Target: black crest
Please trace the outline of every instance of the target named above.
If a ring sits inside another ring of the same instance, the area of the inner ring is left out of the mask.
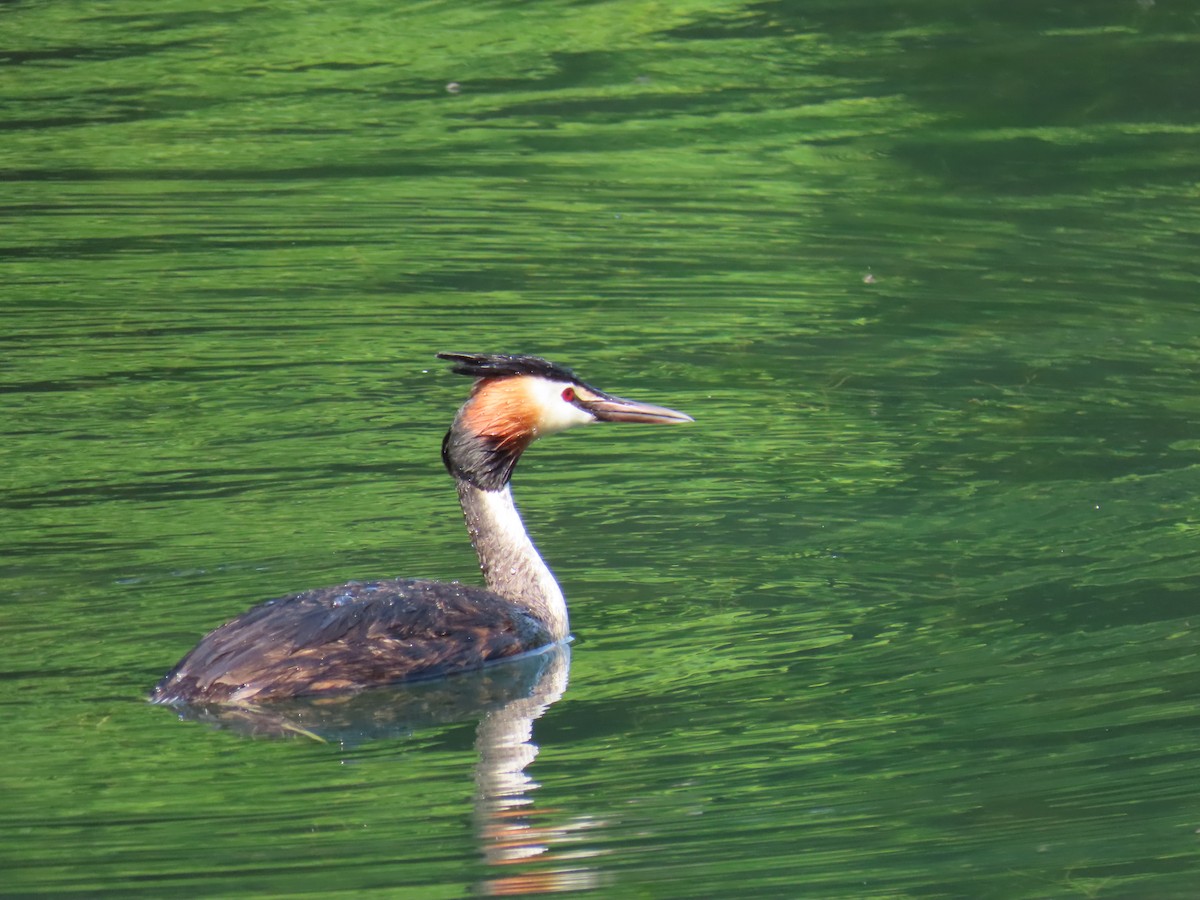
[[[439,352],[436,357],[454,362],[452,371],[457,374],[480,378],[531,375],[539,376],[552,380],[578,384],[583,384],[571,370],[535,356],[496,354],[473,354],[446,352]]]

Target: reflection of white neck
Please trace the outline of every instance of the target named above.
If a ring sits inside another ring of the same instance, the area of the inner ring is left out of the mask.
[[[581,863],[582,854],[565,852],[579,840],[575,833],[594,824],[589,816],[570,816],[564,821],[561,809],[537,810],[533,795],[539,786],[525,770],[538,755],[538,748],[531,740],[534,721],[561,698],[567,686],[570,658],[568,643],[559,643],[542,650],[545,667],[531,692],[487,714],[479,723],[476,744],[479,755],[476,771],[475,811],[477,832],[485,861],[498,868],[480,884],[482,896],[520,896],[595,888],[598,882],[594,871]],[[513,865],[540,857],[534,869]]]
[[[492,591],[524,607],[546,626],[554,640],[564,640],[570,633],[565,599],[554,577],[528,536],[507,484],[500,491],[485,491],[460,479],[458,491],[469,534],[488,588]]]
[[[569,644],[560,644],[543,651],[547,660],[546,668],[530,695],[507,703],[503,708],[489,713],[480,722],[476,745],[480,756],[475,778],[479,789],[478,800],[489,803],[498,811],[530,804],[529,792],[537,786],[524,770],[538,755],[538,747],[532,743],[533,722],[562,697],[567,687],[570,659]]]

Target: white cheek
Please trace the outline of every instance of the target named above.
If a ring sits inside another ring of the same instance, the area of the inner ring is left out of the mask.
[[[535,405],[538,410],[537,427],[539,434],[550,434],[576,426],[588,424],[597,420],[593,415],[562,398],[562,392],[572,385],[538,379],[531,383]]]

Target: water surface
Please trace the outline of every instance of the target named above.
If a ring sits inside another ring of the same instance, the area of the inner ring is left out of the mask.
[[[1200,460],[1196,270],[1198,18],[1185,3],[1102,1],[1064,8],[989,2],[458,4],[51,3],[6,4],[0,84],[0,413],[5,555],[0,563],[0,695],[9,743],[0,776],[0,894],[109,896],[337,894],[431,897],[572,890],[614,897],[1194,897],[1200,822],[1195,608]],[[516,474],[516,497],[572,604],[572,659],[489,695],[462,718],[258,741],[145,705],[145,692],[201,634],[260,599],[355,577],[475,578],[475,566],[437,450],[467,384],[432,358],[442,349],[545,354],[606,390],[686,410],[698,420],[686,429],[594,428],[535,446]]]

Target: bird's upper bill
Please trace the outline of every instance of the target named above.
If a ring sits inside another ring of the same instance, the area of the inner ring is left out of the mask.
[[[681,412],[668,408],[639,402],[606,394],[586,387],[582,391],[578,385],[575,390],[575,402],[600,421],[645,423],[652,424],[675,424],[694,421],[691,417]]]

